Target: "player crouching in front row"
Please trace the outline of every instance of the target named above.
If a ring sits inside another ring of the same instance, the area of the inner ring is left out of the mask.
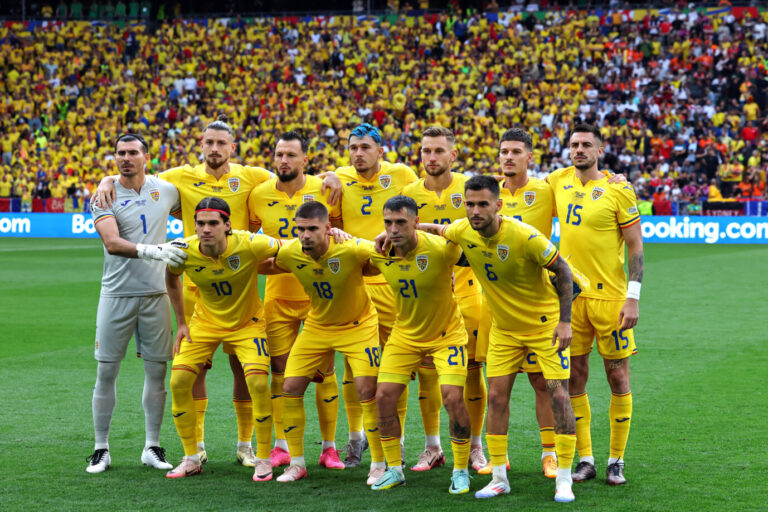
[[[269,457],[272,429],[272,412],[268,380],[269,360],[263,307],[257,291],[257,269],[260,262],[277,254],[281,242],[270,237],[245,231],[231,231],[229,204],[220,198],[206,197],[195,208],[195,235],[186,238],[182,248],[188,256],[183,266],[167,268],[166,284],[178,323],[170,385],[173,399],[172,410],[175,424],[184,448],[185,455],[178,467],[167,473],[167,478],[179,478],[203,473],[195,436],[197,413],[194,406],[192,387],[198,373],[207,359],[211,358],[217,346],[222,342],[234,351],[243,367],[246,382],[252,401],[257,444],[254,481],[272,480],[272,470]],[[201,292],[188,327],[185,322],[180,274],[185,271]]]

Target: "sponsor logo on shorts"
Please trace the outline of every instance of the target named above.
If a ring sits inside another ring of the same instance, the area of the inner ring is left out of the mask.
[[[334,274],[338,273],[340,269],[340,260],[337,258],[330,258],[327,263],[329,270]]]
[[[497,247],[497,254],[500,260],[505,262],[509,255],[509,248],[507,245],[499,244]]]
[[[228,185],[231,192],[236,192],[239,190],[240,184],[240,179],[237,177],[232,177],[228,179]]]
[[[387,189],[388,189],[391,184],[391,176],[389,175],[383,175],[379,177],[379,182],[382,188]]]
[[[427,269],[428,265],[428,256],[426,255],[417,255],[416,258],[416,264],[418,268],[421,272],[423,272]]]

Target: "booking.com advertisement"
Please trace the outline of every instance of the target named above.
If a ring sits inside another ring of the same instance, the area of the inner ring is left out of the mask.
[[[647,216],[642,219],[642,232],[645,243],[760,244],[768,244],[768,217],[700,217],[678,216]],[[78,238],[98,238],[91,215],[58,213],[0,213],[0,237]],[[182,221],[169,217],[167,226],[169,239],[182,236]],[[552,240],[559,241],[560,225],[555,218]]]

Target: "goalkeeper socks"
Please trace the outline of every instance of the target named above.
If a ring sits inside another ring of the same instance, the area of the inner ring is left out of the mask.
[[[275,437],[275,446],[278,447],[278,442],[282,445],[285,440],[285,436],[283,430],[283,406],[284,402],[283,397],[283,391],[284,373],[273,371],[270,384],[272,412]],[[279,446],[287,451],[287,443],[286,446]]]
[[[170,383],[172,396],[172,411],[176,428],[183,445],[185,455],[189,456],[198,454],[197,435],[197,429],[198,421],[196,408],[198,400],[193,399],[192,390],[197,374],[194,368],[184,365],[179,365],[172,368]]]
[[[464,389],[464,400],[470,419],[471,434],[473,438],[478,437],[482,435],[487,407],[487,387],[483,373],[483,364],[475,362],[468,366],[467,377]]]
[[[633,401],[631,391],[623,394],[612,394],[609,408],[610,426],[610,457],[617,459],[623,458],[627,443],[631,422]]]
[[[95,439],[95,449],[108,449],[108,439],[112,417],[116,402],[116,381],[120,366],[120,362],[111,363],[99,362],[97,368],[97,377],[92,399],[92,409]]]
[[[419,403],[425,435],[429,437],[439,437],[440,431],[440,411],[442,407],[442,397],[436,368],[433,366],[420,366],[418,369],[419,387]]]
[[[318,413],[318,420],[320,425],[321,439],[325,441],[335,440],[338,417],[338,386],[335,373],[324,375],[323,383],[316,383],[316,391],[315,400]]]
[[[142,403],[145,415],[145,421],[146,443],[147,447],[158,446],[166,399],[165,378],[167,370],[167,363],[143,360],[145,375],[142,398]]]
[[[571,395],[571,403],[575,418],[576,434],[577,439],[576,448],[581,459],[593,456],[591,436],[591,412],[588,395],[586,392],[576,395]]]
[[[252,400],[243,400],[233,399],[233,405],[235,410],[238,430],[238,442],[246,442],[251,443],[254,428],[253,413],[253,404]]]

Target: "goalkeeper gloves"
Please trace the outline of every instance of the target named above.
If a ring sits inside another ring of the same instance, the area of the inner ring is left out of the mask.
[[[171,242],[158,245],[137,244],[136,247],[139,258],[149,261],[155,260],[160,261],[172,266],[179,266],[183,264],[187,257],[186,253],[182,249],[188,248],[188,244],[182,239],[178,239]]]

